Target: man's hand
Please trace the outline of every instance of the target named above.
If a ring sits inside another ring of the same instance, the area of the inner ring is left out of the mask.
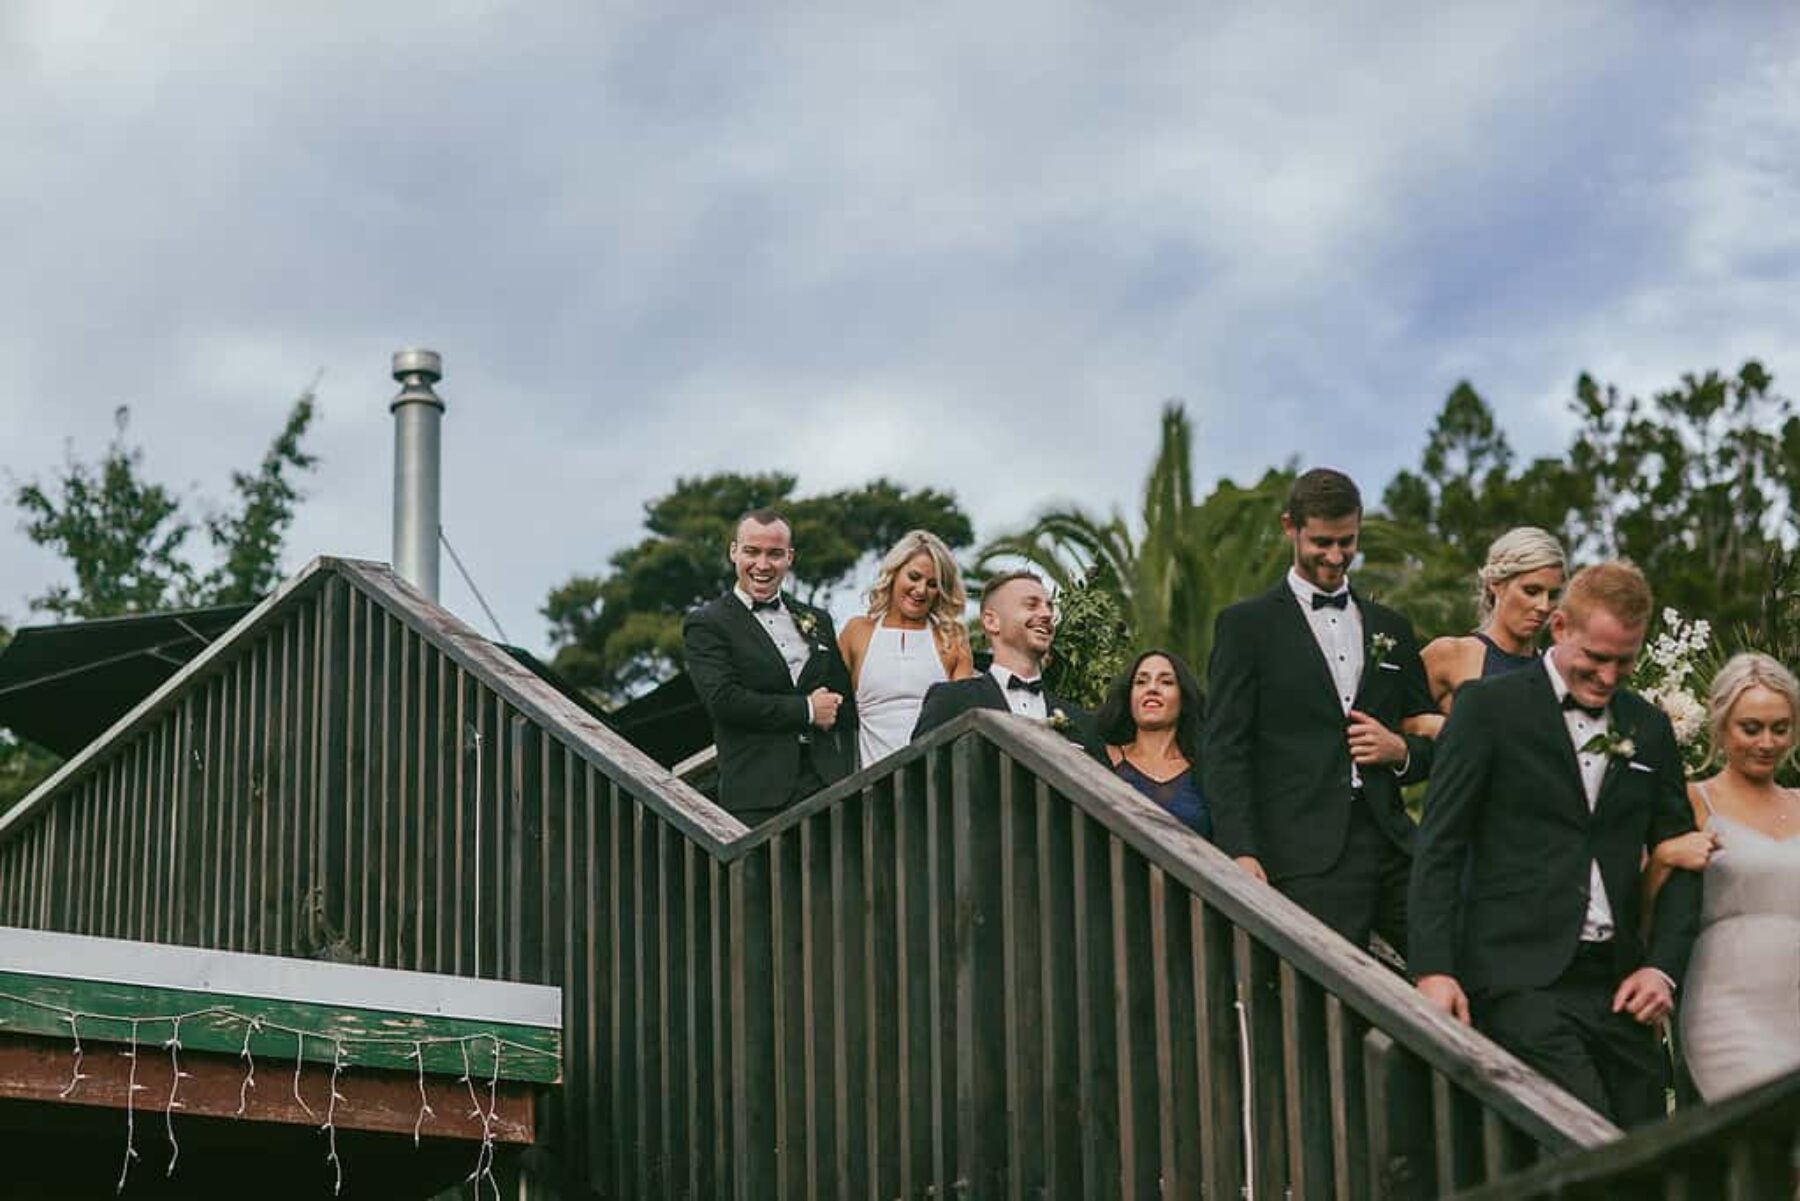
[[[1257,857],[1251,856],[1239,856],[1233,860],[1244,872],[1259,881],[1266,884],[1268,880],[1266,873]]]
[[[1637,970],[1623,980],[1615,993],[1612,1006],[1612,1013],[1625,1012],[1642,1025],[1654,1025],[1669,1014],[1673,1007],[1673,993],[1668,980],[1661,972],[1653,968],[1645,967]]]
[[[1405,761],[1408,751],[1404,738],[1367,714],[1353,708],[1348,716],[1347,738],[1352,759],[1359,766],[1401,763]]]
[[[1445,974],[1429,974],[1419,978],[1416,987],[1431,1005],[1465,1025],[1471,1024],[1468,1001],[1458,981],[1452,976]]]
[[[834,726],[843,698],[838,694],[823,687],[814,690],[809,697],[813,721],[812,724],[822,730],[829,730]]]
[[[1653,850],[1653,861],[1671,868],[1693,871],[1702,871],[1707,868],[1711,856],[1720,844],[1719,836],[1711,831],[1697,830],[1659,842]]]

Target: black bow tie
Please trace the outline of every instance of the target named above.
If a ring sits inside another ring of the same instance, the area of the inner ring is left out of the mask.
[[[1029,680],[1024,679],[1015,675],[1009,678],[1007,686],[1009,691],[1015,690],[1028,692],[1035,695],[1043,695],[1043,682],[1041,678]]]
[[[781,599],[777,597],[765,600],[752,600],[750,606],[751,612],[756,613],[781,609]]]
[[[1347,589],[1336,593],[1328,594],[1316,591],[1311,598],[1311,606],[1314,611],[1324,608],[1334,608],[1346,611],[1350,595]]]
[[[1605,713],[1605,705],[1597,706],[1589,706],[1580,702],[1573,693],[1569,692],[1564,694],[1560,705],[1564,711],[1580,711],[1590,718],[1597,721],[1602,719]]]

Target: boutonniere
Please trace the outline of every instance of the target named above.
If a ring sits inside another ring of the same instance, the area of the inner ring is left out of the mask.
[[[1627,734],[1614,728],[1594,735],[1580,748],[1583,754],[1603,752],[1610,758],[1632,759],[1636,754],[1635,741]]]
[[[1051,711],[1046,721],[1052,729],[1060,732],[1065,731],[1071,727],[1073,723],[1066,711],[1059,707]]]
[[[1387,656],[1397,645],[1397,639],[1384,632],[1376,632],[1370,637],[1367,656],[1369,667],[1378,669],[1385,661]]]
[[[803,638],[809,642],[815,642],[818,628],[818,620],[815,614],[809,610],[803,610],[790,607],[789,611],[797,629]]]

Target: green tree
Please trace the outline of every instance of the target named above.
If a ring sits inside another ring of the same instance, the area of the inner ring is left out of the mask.
[[[688,609],[729,589],[734,577],[725,553],[740,514],[756,507],[778,507],[792,524],[797,555],[790,575],[797,593],[816,604],[845,585],[870,556],[882,554],[910,528],[931,529],[955,549],[971,544],[973,527],[952,496],[931,489],[909,490],[882,478],[861,487],[796,499],[797,478],[786,473],[721,474],[677,480],[674,491],[645,503],[646,538],[611,555],[607,574],[575,576],[551,592],[542,611],[550,623],[557,671],[610,700],[621,701],[672,676],[681,662],[681,621]]]
[[[125,443],[130,411],[124,405],[115,410],[115,435],[99,463],[89,466],[70,455],[58,480],[47,488],[35,482],[19,486],[13,499],[25,515],[24,530],[33,542],[55,551],[71,567],[74,585],[58,584],[30,601],[31,609],[66,619],[85,619],[153,611],[184,603],[193,595],[197,580],[183,549],[194,527],[181,513],[180,501],[172,492],[141,477],[142,451]]]
[[[997,538],[982,548],[977,563],[984,569],[1019,559],[1043,573],[1060,590],[1073,589],[1090,576],[1114,593],[1123,619],[1141,646],[1170,648],[1203,673],[1210,648],[1214,621],[1220,609],[1274,580],[1291,554],[1278,522],[1293,470],[1271,470],[1248,489],[1224,479],[1202,502],[1195,501],[1191,465],[1192,434],[1184,406],[1172,402],[1162,411],[1160,447],[1145,486],[1140,518],[1135,526],[1118,511],[1104,518],[1080,507],[1048,510],[1025,530]]]
[[[315,418],[315,391],[310,386],[295,402],[280,432],[275,436],[255,473],[233,472],[231,478],[236,506],[208,518],[206,525],[210,540],[222,559],[219,567],[208,575],[203,589],[210,604],[252,603],[273,590],[283,578],[281,552],[302,496],[294,477],[317,466],[317,457],[305,451],[301,445]]]
[[[1530,524],[1561,534],[1587,496],[1561,457],[1538,458],[1513,475],[1514,453],[1489,404],[1464,380],[1451,391],[1428,433],[1418,471],[1401,470],[1382,494],[1381,514],[1398,525],[1428,533],[1437,543],[1436,551],[1470,572],[1482,563],[1489,543],[1508,528]]]
[[[1788,400],[1773,393],[1773,377],[1753,359],[1732,376],[1713,371],[1683,376],[1679,386],[1658,393],[1646,401],[1581,375],[1572,406],[1580,421],[1568,458],[1572,474],[1584,485],[1577,507],[1577,546],[1589,556],[1623,555],[1639,563],[1656,586],[1660,601],[1725,628],[1759,620],[1772,575],[1796,533],[1795,507],[1800,501],[1800,421]]]
[[[256,473],[232,473],[236,505],[206,520],[206,531],[220,563],[207,571],[194,563],[189,543],[195,528],[174,491],[144,478],[142,449],[128,444],[129,410],[123,405],[115,411],[115,435],[99,461],[90,465],[70,455],[58,476],[48,485],[32,481],[13,492],[29,538],[63,558],[74,582],[55,585],[29,602],[33,610],[64,619],[94,619],[196,605],[247,602],[266,594],[281,579],[280,551],[300,497],[293,475],[313,467],[317,460],[300,446],[316,412],[311,389],[298,398]]]

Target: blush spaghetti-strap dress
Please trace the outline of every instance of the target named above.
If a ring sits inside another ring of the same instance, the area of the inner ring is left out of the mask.
[[[1704,783],[1699,791],[1709,815],[1706,826],[1721,842],[1704,871],[1701,927],[1678,1000],[1683,1055],[1697,1088],[1708,1102],[1741,1091],[1800,1068],[1800,835],[1778,839],[1713,810]]]

